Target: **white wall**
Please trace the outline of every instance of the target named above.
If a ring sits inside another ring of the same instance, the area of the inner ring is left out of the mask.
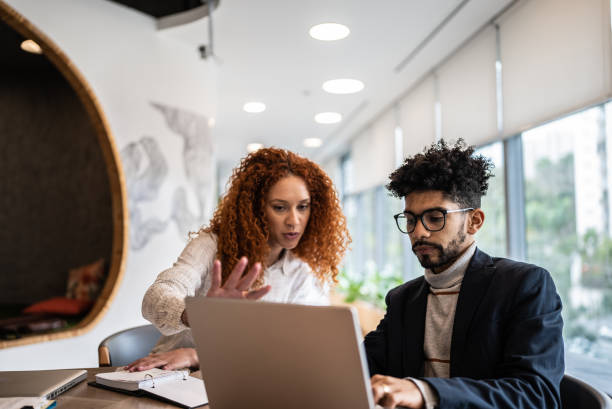
[[[170,266],[186,242],[185,225],[195,229],[200,222],[209,218],[214,197],[214,153],[210,130],[201,126],[215,114],[216,96],[216,67],[200,59],[197,51],[173,40],[163,33],[157,32],[153,18],[103,0],[6,0],[8,4],[53,40],[75,65],[95,92],[112,130],[118,150],[124,151],[129,144],[136,143],[134,151],[140,154],[142,161],[132,178],[128,179],[128,194],[131,198],[131,210],[139,210],[141,221],[156,221],[159,232],[145,237],[140,249],[129,247],[125,273],[118,292],[107,313],[93,329],[83,336],[44,343],[0,350],[0,370],[17,370],[97,366],[97,346],[104,337],[121,329],[145,323],[139,310],[143,293],[160,271]],[[167,171],[160,173],[158,190],[145,191],[139,181],[152,161],[143,145],[137,143],[145,136],[154,141],[164,159]],[[197,128],[197,134],[209,142],[187,152],[198,160],[186,160],[183,138]],[[177,109],[166,112],[180,121],[173,126],[193,126],[182,136],[180,130],[170,129],[163,114],[152,102]],[[174,196],[179,188],[185,189],[187,202],[180,217],[172,218]],[[132,236],[139,225],[131,221]],[[189,166],[198,176],[189,175]],[[125,157],[121,161],[126,168]]]

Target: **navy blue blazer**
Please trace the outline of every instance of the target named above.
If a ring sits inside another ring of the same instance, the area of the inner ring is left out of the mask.
[[[543,408],[552,409],[561,407],[559,389],[564,370],[564,352],[562,334],[561,302],[550,274],[543,268],[502,258],[493,258],[477,249],[465,273],[458,298],[451,341],[450,378],[422,378],[424,357],[423,347],[427,298],[429,287],[423,276],[392,289],[386,296],[387,311],[377,328],[365,336],[365,347],[371,374],[382,374],[400,378],[409,377],[421,378],[429,383],[438,394],[441,408]]]

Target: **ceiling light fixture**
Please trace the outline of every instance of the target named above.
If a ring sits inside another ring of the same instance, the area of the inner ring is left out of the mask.
[[[23,41],[20,46],[22,50],[23,50],[30,53],[37,54],[42,54],[42,50],[40,46],[34,41],[30,39]]]
[[[342,119],[342,115],[336,112],[323,112],[315,115],[314,119],[316,123],[323,124],[334,124],[340,122]]]
[[[254,102],[248,102],[244,104],[243,109],[245,112],[252,113],[260,113],[266,110],[266,106],[264,103],[260,102],[252,101]]]
[[[364,82],[354,79],[343,78],[345,79],[339,79],[329,80],[323,83],[322,88],[326,92],[334,94],[350,94],[359,92],[364,89]]]
[[[350,31],[348,27],[344,25],[336,23],[323,23],[314,26],[310,28],[309,32],[310,36],[318,40],[325,41],[334,41],[346,38],[350,33]]]
[[[322,144],[322,140],[319,138],[306,138],[303,140],[303,144],[305,147],[312,148],[317,148],[321,146]]]
[[[263,144],[259,143],[249,143],[247,146],[247,151],[248,153],[252,153],[262,148],[263,148]]]

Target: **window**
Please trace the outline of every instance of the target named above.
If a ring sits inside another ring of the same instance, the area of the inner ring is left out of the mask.
[[[552,275],[563,302],[564,334],[566,354],[566,370],[612,394],[612,198],[612,101],[542,125],[507,140],[480,147],[476,152],[492,160],[495,166],[487,194],[482,198],[482,207],[486,215],[484,227],[477,235],[478,246],[493,256],[512,256],[546,268]],[[421,275],[423,270],[411,250],[409,238],[397,230],[392,215],[403,210],[403,201],[389,195],[382,185],[364,192],[345,196],[344,204],[353,240],[353,249],[347,257],[346,270],[357,278],[359,298],[381,302],[386,292],[398,283]]]
[[[358,266],[362,264],[362,262],[359,256],[364,253],[362,249],[363,242],[360,238],[360,226],[358,222],[358,195],[352,195],[350,196],[345,196],[343,202],[343,209],[347,222],[347,227],[352,238],[352,242],[345,256],[344,263],[344,269],[345,273],[352,277],[358,276]]]
[[[342,200],[346,194],[352,190],[353,174],[353,164],[350,153],[345,153],[340,159],[340,187],[339,185],[340,200]]]
[[[403,202],[396,198],[390,197],[383,186],[379,186],[360,193],[345,196],[344,209],[347,218],[349,231],[353,239],[352,247],[345,257],[345,268],[340,281],[340,290],[348,295],[349,300],[357,298],[372,302],[380,306],[384,306],[384,298],[388,290],[402,283],[405,276],[403,267],[405,258],[403,236],[397,229],[392,215],[403,209]]]
[[[360,232],[360,240],[363,244],[361,248],[362,252],[362,262],[358,269],[361,274],[367,277],[376,273],[377,266],[375,260],[376,232],[375,234],[376,225],[374,220],[375,214],[375,193],[374,189],[363,191],[358,197],[358,218],[361,225]]]
[[[478,247],[492,256],[505,257],[507,253],[505,198],[505,175],[503,153],[503,143],[497,142],[480,148],[475,153],[491,159],[495,167],[493,170],[494,177],[489,179],[489,187],[486,195],[482,198],[481,207],[485,214],[485,222],[482,229],[477,234],[477,241]]]
[[[395,277],[406,281],[416,277],[422,273],[422,268],[418,270],[420,266],[416,257],[412,252],[409,236],[400,232],[397,227],[393,215],[404,211],[404,203],[403,199],[393,197],[385,188],[382,192],[383,204],[382,221],[384,234],[381,246],[384,250],[383,265],[383,270],[387,277]]]
[[[612,242],[610,226],[610,205],[608,196],[610,179],[608,175],[612,134],[606,130],[606,117],[612,114],[610,104],[589,109],[522,133],[523,153],[527,252],[528,261],[548,269],[553,277],[564,305],[564,334],[566,345],[567,371],[598,385],[608,392],[612,392]]]
[[[423,269],[412,251],[409,236],[401,233],[397,228],[392,216],[404,209],[404,200],[393,197],[382,185],[362,192],[345,194],[343,198],[343,206],[349,230],[353,240],[351,247],[345,258],[344,269],[341,279],[340,290],[349,294],[349,298],[359,298],[372,301],[382,306],[387,291],[403,282],[417,277],[423,274]],[[492,255],[501,256],[506,255],[505,202],[504,198],[505,190],[502,143],[496,143],[480,149],[476,152],[490,158],[496,166],[495,171],[496,177],[491,179],[488,193],[483,199],[482,205],[486,213],[485,228],[479,233],[478,240],[479,246]],[[351,174],[350,157],[346,156],[342,159],[342,182],[345,188],[350,184]]]

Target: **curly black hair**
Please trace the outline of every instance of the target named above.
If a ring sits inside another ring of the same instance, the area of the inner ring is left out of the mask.
[[[460,139],[452,146],[442,139],[438,142],[433,144],[422,153],[406,158],[402,166],[393,172],[389,177],[390,181],[385,187],[396,197],[404,197],[413,192],[434,190],[443,192],[445,196],[464,207],[480,208],[481,204],[481,197],[486,194],[488,187],[488,180],[492,175],[493,163],[488,159],[480,155],[474,155],[474,147],[466,145],[464,139]]]

